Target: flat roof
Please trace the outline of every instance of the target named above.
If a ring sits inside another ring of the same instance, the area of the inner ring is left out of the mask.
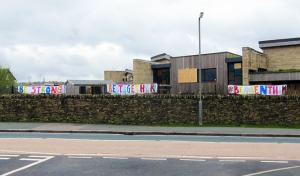
[[[226,51],[222,51],[224,52],[220,52],[208,53],[203,53],[200,55],[206,55],[221,54],[232,54],[237,56],[238,57],[241,55],[230,52]],[[177,58],[188,57],[195,56],[199,56],[199,54],[195,54],[193,55],[189,55],[181,56],[177,56],[171,57],[172,59],[175,58],[176,59]]]
[[[279,39],[271,40],[259,41],[259,46],[261,49],[268,48],[278,47],[291,46],[295,46],[300,45],[300,38],[288,38],[284,39]]]
[[[109,80],[67,80],[67,84],[68,83],[75,85],[99,85],[110,84],[114,82],[110,80]]]
[[[234,58],[225,58],[225,62],[228,63],[237,63],[242,62],[242,57],[236,57]]]
[[[151,67],[153,69],[168,68],[172,67],[171,66],[171,64],[169,63],[166,64],[152,64]]]

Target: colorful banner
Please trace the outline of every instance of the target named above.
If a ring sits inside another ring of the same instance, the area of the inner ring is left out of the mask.
[[[287,85],[256,85],[246,86],[232,85],[228,85],[228,90],[229,94],[246,95],[284,95],[287,90]]]
[[[66,93],[65,91],[65,87],[64,85],[52,86],[25,86],[21,85],[19,86],[18,87],[18,93],[25,94],[62,94]]]
[[[108,84],[107,87],[107,92],[113,94],[125,95],[130,94],[128,95],[137,94],[142,94],[153,93],[157,93],[158,87],[158,85],[156,84]]]

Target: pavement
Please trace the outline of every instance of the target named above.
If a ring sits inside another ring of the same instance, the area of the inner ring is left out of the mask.
[[[242,136],[265,137],[300,137],[300,129],[290,129],[268,128],[250,128],[228,127],[172,127],[150,126],[144,126],[122,125],[86,124],[58,123],[23,123],[19,122],[15,123],[7,122],[0,122],[0,132],[24,132],[59,133],[92,133],[115,134],[140,135],[192,135],[215,136]]]

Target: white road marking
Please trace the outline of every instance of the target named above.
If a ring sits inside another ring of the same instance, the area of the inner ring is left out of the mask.
[[[4,154],[2,155],[1,153],[0,157],[19,157],[21,155],[8,155]]]
[[[168,159],[165,158],[140,158],[143,160],[147,160],[160,161],[164,161]]]
[[[0,160],[9,160],[11,158],[0,157]]]
[[[288,161],[274,161],[268,160],[270,161],[260,161],[263,163],[288,163]]]
[[[39,159],[38,161],[22,167],[9,172],[5,173],[1,175],[0,176],[6,176],[14,174],[18,172],[29,168],[44,162],[53,158],[55,157],[53,156],[48,156],[42,159]]]
[[[229,159],[227,160],[234,159],[243,159],[241,160],[246,159],[262,159],[262,157],[245,157],[247,156],[243,157],[238,156],[240,157],[229,156],[231,157],[216,157],[217,159],[221,159],[225,160]]]
[[[298,168],[300,168],[300,166],[291,166],[293,167],[288,167],[276,169],[263,171],[249,174],[243,175],[244,176],[255,176],[267,173],[270,173],[278,171],[288,170]]]
[[[127,159],[129,158],[123,157],[101,157],[104,159],[119,159],[122,160]]]
[[[93,157],[83,156],[68,156],[68,158],[73,159],[90,159]]]
[[[212,159],[215,157],[203,156],[179,156],[182,158],[191,158],[204,159]]]
[[[27,158],[22,158],[18,160],[25,161],[40,161],[41,159]]]
[[[45,156],[35,155],[31,155],[27,157],[38,158],[46,158],[50,156]]]
[[[219,160],[219,162],[246,162],[246,160]]]
[[[64,154],[64,156],[102,156],[99,154]]]
[[[187,159],[183,158],[185,159],[180,159],[178,160],[185,161],[190,161],[203,162],[207,160],[197,159]]]

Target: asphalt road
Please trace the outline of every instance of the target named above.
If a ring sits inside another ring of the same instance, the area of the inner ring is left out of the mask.
[[[292,137],[251,137],[229,136],[204,136],[182,135],[130,135],[108,134],[91,134],[69,133],[14,133],[0,132],[0,138],[40,138],[44,139],[48,138],[69,139],[77,139],[100,140],[127,140],[131,141],[140,140],[166,141],[191,141],[214,142],[239,142],[250,143],[248,142],[255,143],[300,143],[300,138]]]
[[[64,175],[69,176],[98,176],[115,176],[154,176],[158,175],[171,176],[187,176],[191,175],[204,176],[300,176],[300,159],[298,150],[300,141],[300,138],[266,137],[211,136],[149,135],[127,135],[105,134],[73,134],[64,133],[60,134],[50,133],[0,133],[0,176],[8,176],[12,175],[21,176],[59,176]]]
[[[197,159],[177,158],[123,158],[118,157],[84,156],[78,156],[74,155],[70,156],[62,155],[58,156],[26,155],[0,155],[0,175],[3,176],[13,175],[20,176],[31,176],[35,175],[52,176],[63,176],[61,175],[72,176],[103,176],[149,176],[161,175],[168,176],[186,176],[190,175],[205,176],[274,176],[300,176],[300,161],[271,161],[249,160],[219,159],[213,159],[201,158]]]

